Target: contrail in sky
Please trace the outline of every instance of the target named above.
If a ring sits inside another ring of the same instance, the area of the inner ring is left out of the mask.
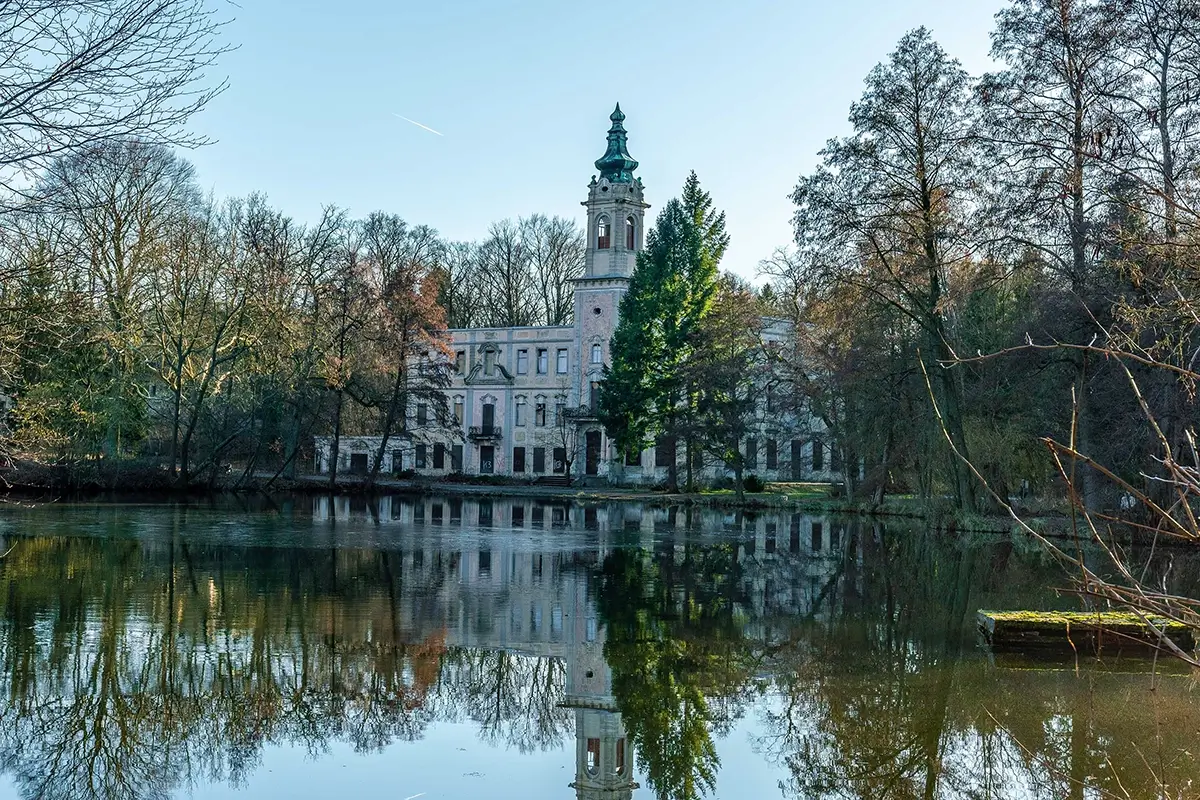
[[[393,115],[398,118],[439,136],[444,136],[444,134],[416,121],[394,112]]]

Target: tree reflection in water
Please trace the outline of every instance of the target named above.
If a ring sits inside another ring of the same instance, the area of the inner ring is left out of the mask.
[[[941,798],[1176,797],[1200,774],[1193,758],[1200,721],[1188,676],[1129,673],[1129,663],[1054,670],[1049,665],[995,664],[975,648],[972,626],[975,608],[1070,603],[1045,591],[1057,573],[1005,537],[973,539],[798,516],[710,517],[648,509],[522,511],[521,520],[546,519],[544,530],[472,530],[480,512],[469,503],[454,512],[466,527],[448,538],[412,515],[430,499],[369,506],[358,529],[341,517],[316,525],[282,511],[270,527],[239,533],[235,542],[197,533],[214,522],[187,509],[112,510],[81,516],[54,509],[28,519],[49,535],[8,540],[15,548],[0,564],[0,769],[29,798],[164,798],[217,780],[241,785],[260,766],[265,748],[291,744],[320,756],[338,742],[372,753],[448,722],[470,722],[483,742],[518,753],[555,749],[570,762],[576,717],[564,704],[571,660],[584,642],[602,644],[614,699],[646,792],[669,800],[740,795],[724,775],[777,769],[782,796],[812,798]],[[757,763],[722,762],[723,743],[730,735],[750,736]],[[1194,580],[1197,565],[1175,559],[1177,580]],[[505,508],[488,506],[487,519],[508,519]],[[348,543],[346,536],[381,542],[378,546]]]

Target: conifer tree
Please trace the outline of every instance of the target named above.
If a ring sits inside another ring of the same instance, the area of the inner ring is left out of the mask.
[[[682,434],[690,443],[694,435],[694,387],[688,385],[685,367],[693,351],[696,337],[716,292],[719,261],[728,245],[724,213],[715,210],[710,194],[703,191],[694,172],[687,178],[682,197],[668,202],[648,236],[646,248],[639,253],[630,288],[621,303],[619,323],[612,340],[612,365],[607,369],[600,402],[600,417],[610,434],[624,450],[642,447],[651,434],[676,439]],[[677,467],[672,463],[667,477],[670,488],[678,486]],[[692,463],[690,446],[687,464]]]

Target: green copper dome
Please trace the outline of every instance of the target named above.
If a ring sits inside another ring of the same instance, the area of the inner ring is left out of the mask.
[[[625,118],[618,103],[610,118],[612,125],[608,132],[607,152],[594,164],[601,172],[601,178],[606,178],[613,183],[629,183],[633,181],[633,171],[639,164],[627,152],[626,132],[622,124]]]

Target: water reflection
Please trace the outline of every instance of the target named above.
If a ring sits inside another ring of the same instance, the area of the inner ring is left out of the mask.
[[[296,498],[241,507],[80,505],[15,512],[0,518],[0,590],[0,770],[29,798],[164,798],[249,779],[274,747],[301,746],[317,757],[338,742],[370,754],[425,737],[436,726],[468,723],[480,741],[520,758],[550,751],[575,775],[557,796],[587,798],[744,796],[745,781],[766,775],[779,797],[935,798],[1158,797],[1200,779],[1193,759],[1199,718],[1188,675],[1149,676],[1125,664],[1059,669],[1051,665],[995,664],[975,648],[970,619],[976,607],[1064,603],[1041,587],[1059,581],[1051,567],[1005,538],[951,538],[908,529],[792,514],[749,515],[613,503],[585,506],[512,498]],[[1176,574],[1194,574],[1194,565],[1177,558]]]

